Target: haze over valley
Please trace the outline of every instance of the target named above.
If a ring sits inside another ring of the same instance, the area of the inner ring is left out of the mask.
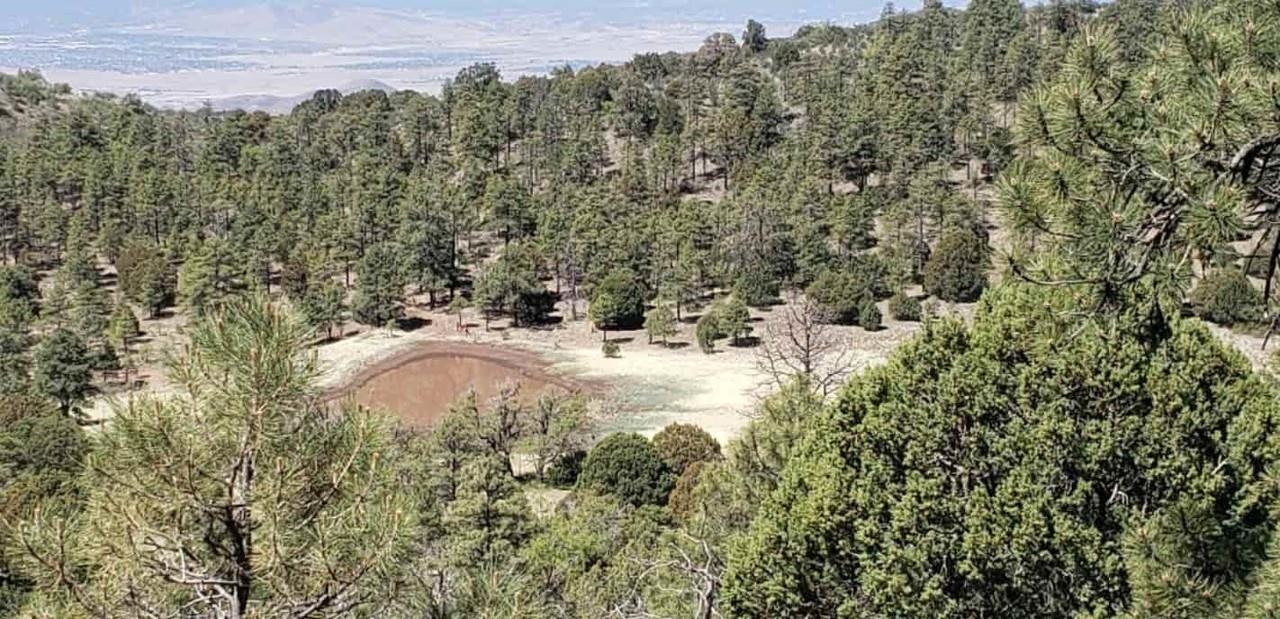
[[[0,9],[0,14],[10,13],[0,27],[0,72],[36,69],[52,81],[66,83],[79,90],[135,94],[161,107],[194,108],[208,103],[216,109],[242,108],[284,112],[319,88],[336,88],[344,92],[366,89],[411,89],[434,92],[461,68],[479,62],[494,62],[506,76],[541,75],[556,67],[624,61],[641,52],[694,51],[712,31],[739,33],[747,18],[766,20],[773,35],[788,35],[800,25],[813,22],[861,23],[873,20],[882,8],[872,1],[838,3],[810,0],[794,3],[687,3],[683,2],[625,3],[444,3],[371,0],[353,5],[324,2],[242,2],[204,0],[197,2],[74,3],[58,2]]]

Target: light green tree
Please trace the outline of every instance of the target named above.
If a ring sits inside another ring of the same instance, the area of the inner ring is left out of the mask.
[[[723,302],[713,310],[717,315],[717,321],[720,331],[729,337],[734,345],[740,345],[746,337],[750,335],[753,330],[750,313],[745,303],[736,296],[733,296]]]
[[[505,463],[496,455],[482,455],[464,464],[456,498],[449,504],[444,516],[448,532],[448,543],[451,563],[462,568],[480,568],[500,565],[515,553],[532,532],[532,516],[524,497]]]
[[[307,330],[299,321],[263,299],[234,302],[192,327],[190,351],[175,362],[169,374],[186,392],[161,399],[141,398],[118,408],[88,459],[80,485],[88,500],[82,513],[51,509],[35,514],[18,528],[23,569],[35,577],[43,592],[37,613],[122,617],[149,612],[229,616],[329,616],[378,611],[396,592],[417,525],[416,497],[399,480],[402,462],[388,422],[354,406],[335,417],[314,400],[315,356],[302,352]]]
[[[646,313],[644,326],[650,345],[656,339],[662,342],[664,346],[668,343],[668,339],[678,334],[675,318],[670,309],[664,304],[660,304]]]

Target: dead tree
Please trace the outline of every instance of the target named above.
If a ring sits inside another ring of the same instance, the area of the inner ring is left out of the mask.
[[[756,362],[758,369],[765,375],[770,386],[779,389],[798,378],[806,379],[813,390],[825,398],[833,393],[841,386],[857,366],[850,346],[827,321],[823,310],[817,302],[805,295],[790,293],[786,302],[778,311],[781,316],[767,323],[763,330],[761,344],[757,349]]]

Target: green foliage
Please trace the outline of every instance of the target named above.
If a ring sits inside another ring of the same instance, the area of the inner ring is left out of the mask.
[[[457,326],[460,330],[464,324],[464,312],[470,307],[470,303],[466,297],[459,294],[455,294],[446,309],[448,314],[457,316]]]
[[[721,458],[721,450],[719,442],[700,427],[689,424],[673,423],[660,430],[652,439],[653,446],[667,466],[677,475],[683,474],[688,467],[696,462],[708,462]]]
[[[9,328],[19,328],[32,322],[36,315],[39,296],[39,289],[33,272],[28,268],[20,266],[0,265],[0,325]]]
[[[888,298],[891,294],[890,281],[892,277],[889,263],[877,253],[862,253],[850,257],[846,262],[848,271],[868,292],[874,300],[882,300]]]
[[[582,450],[585,432],[590,422],[585,396],[578,394],[564,394],[549,392],[541,395],[524,422],[524,447],[534,455],[535,472],[541,479],[546,477],[548,468],[556,466]]]
[[[511,475],[507,465],[495,456],[487,455],[476,458],[464,465],[460,484],[456,497],[449,505],[445,513],[445,523],[449,530],[450,562],[457,566],[474,567],[497,564],[511,556],[532,531],[531,514],[522,494]]]
[[[824,320],[837,324],[848,325],[857,324],[862,308],[874,300],[864,281],[853,274],[845,271],[830,270],[824,273],[808,288],[807,295],[819,304]]]
[[[234,284],[232,280],[234,268],[230,263],[231,257],[224,243],[219,240],[211,240],[204,243],[202,247],[183,263],[177,275],[177,293],[178,301],[196,316],[202,316],[206,313],[215,309],[227,300],[232,293]]]
[[[665,304],[660,304],[653,309],[646,313],[644,327],[651,344],[655,339],[666,345],[669,338],[678,334],[675,315]]]
[[[970,302],[978,299],[987,285],[987,270],[989,266],[988,250],[985,241],[977,232],[967,228],[955,228],[944,235],[938,246],[931,254],[924,270],[924,288],[927,293],[949,302]]]
[[[1242,619],[1277,619],[1280,615],[1280,537],[1273,531],[1267,547],[1266,558],[1256,571],[1253,581],[1247,594]]]
[[[597,285],[592,292],[589,309],[591,320],[603,331],[632,328],[641,325],[644,317],[644,290],[632,273],[625,271],[616,271],[608,276]]]
[[[1243,357],[1224,348],[1202,326],[1176,318],[1154,323],[1143,309],[1098,319],[1078,316],[1079,297],[1064,291],[1013,286],[986,296],[970,328],[956,321],[935,321],[888,362],[855,378],[786,462],[779,486],[752,525],[751,534],[733,549],[724,583],[728,611],[736,616],[833,615],[854,605],[875,615],[914,617],[1120,614],[1130,606],[1130,586],[1141,592],[1166,581],[1140,579],[1160,566],[1179,566],[1182,582],[1204,583],[1185,592],[1170,586],[1158,593],[1180,603],[1201,604],[1207,594],[1218,607],[1229,607],[1250,563],[1225,558],[1258,556],[1260,540],[1251,522],[1264,521],[1274,493],[1265,473],[1280,447],[1265,431],[1280,415],[1272,389],[1252,373]],[[1140,566],[1141,556],[1121,552],[1127,532],[1138,526],[1157,527],[1165,541],[1149,566]],[[1171,528],[1186,507],[1194,507],[1205,528]]]
[[[474,292],[477,304],[487,315],[505,313],[513,316],[516,327],[522,324],[534,324],[544,321],[554,304],[554,300],[537,276],[532,257],[523,253],[524,245],[514,244],[507,247],[501,259],[485,268],[477,275]]]
[[[882,328],[882,315],[876,304],[872,301],[866,301],[859,311],[858,322],[860,326],[868,331],[876,331]]]
[[[740,274],[734,283],[733,292],[733,297],[741,300],[752,307],[765,307],[776,304],[781,290],[777,281],[759,270],[752,270]]]
[[[712,307],[710,311],[716,315],[717,329],[726,336],[730,337],[733,344],[738,345],[753,331],[750,312],[746,304],[739,297],[734,296]]]
[[[731,444],[730,456],[735,472],[744,479],[743,485],[747,486],[756,498],[751,509],[752,514],[767,493],[773,490],[781,479],[783,470],[792,459],[803,453],[802,439],[807,431],[817,423],[823,412],[823,399],[806,379],[802,377],[787,384],[763,400],[756,410],[756,417],[744,430],[741,436]]]
[[[0,519],[6,522],[15,523],[43,504],[74,503],[78,490],[75,483],[81,467],[82,460],[89,448],[89,441],[77,423],[49,405],[46,401],[27,395],[0,395],[0,470],[4,473],[0,486]],[[0,560],[0,612],[16,616],[18,604],[34,584],[15,572],[10,553]],[[0,532],[0,542],[8,547],[14,542],[7,528]]]
[[[131,308],[125,303],[116,303],[108,322],[107,329],[109,341],[115,346],[127,352],[131,342],[141,335],[140,325]]]
[[[706,354],[712,353],[715,348],[715,341],[727,336],[721,327],[719,313],[710,308],[698,320],[695,327],[695,338],[701,351]]]
[[[403,314],[402,297],[405,284],[401,250],[396,244],[383,243],[371,247],[357,267],[357,287],[351,304],[352,314],[356,321],[369,326],[380,327],[390,320],[398,320]]]
[[[611,494],[620,501],[634,506],[649,505],[664,505],[674,483],[674,476],[648,439],[633,433],[617,433],[607,437],[591,449],[583,463],[578,482],[578,489]]]
[[[1168,302],[1181,302],[1193,271],[1184,267],[1189,257],[1207,267],[1232,251],[1229,245],[1253,230],[1269,230],[1274,237],[1273,224],[1253,216],[1266,199],[1262,187],[1271,182],[1264,155],[1279,127],[1268,84],[1276,78],[1280,31],[1256,25],[1276,22],[1277,7],[1244,0],[1226,0],[1164,11],[1154,19],[1148,6],[1119,7],[1085,36],[1069,38],[1057,60],[1062,65],[1022,100],[1015,134],[1021,157],[1002,176],[999,201],[1020,252],[1016,266],[1037,279],[1086,281],[1107,304],[1115,301],[1121,288],[1149,284]],[[1081,23],[1063,11],[1061,25]]]
[[[0,330],[0,395],[21,393],[27,391],[29,387],[29,379],[30,362],[28,351],[30,344],[30,336],[25,329],[12,328]]]
[[[148,245],[135,244],[125,248],[116,261],[119,288],[125,298],[141,306],[150,316],[155,317],[159,311],[172,302],[175,292],[174,274],[167,260],[158,248]]]
[[[38,587],[23,609],[1,606],[4,616],[277,616],[337,592],[310,615],[532,617],[891,616],[1268,617],[1277,491],[1258,480],[1275,462],[1270,399],[1195,328],[1163,318],[1180,307],[1196,273],[1210,273],[1191,298],[1241,321],[1267,310],[1244,278],[1225,276],[1244,238],[1262,241],[1249,272],[1266,283],[1274,238],[1280,14],[1272,3],[1243,0],[1192,3],[974,0],[963,11],[929,0],[915,13],[888,10],[872,25],[810,25],[773,42],[753,20],[741,38],[713,34],[696,53],[644,54],[625,64],[563,69],[506,82],[491,63],[463,68],[439,94],[321,91],[288,114],[165,112],[128,97],[74,97],[31,72],[0,78],[0,394],[35,394],[30,347],[41,335],[45,366],[59,328],[75,332],[92,366],[103,367],[138,331],[125,300],[153,319],[177,297],[197,321],[248,291],[282,292],[300,315],[297,342],[343,323],[350,288],[352,316],[372,326],[395,324],[414,293],[434,306],[447,289],[461,327],[467,293],[486,320],[503,315],[517,327],[545,321],[558,297],[576,321],[584,288],[591,318],[604,331],[644,326],[651,339],[666,340],[688,307],[732,288],[732,298],[705,311],[693,335],[701,350],[750,334],[750,311],[801,288],[837,322],[876,327],[881,299],[896,319],[919,319],[920,302],[893,292],[917,281],[942,300],[974,300],[986,286],[989,179],[996,175],[1009,278],[1069,282],[1076,297],[984,304],[972,329],[941,320],[891,363],[855,380],[829,412],[823,406],[832,381],[798,382],[765,399],[724,460],[686,465],[670,498],[637,481],[644,508],[583,489],[534,522],[512,477],[513,459],[545,481],[576,484],[588,419],[581,399],[553,396],[531,404],[510,387],[489,404],[465,396],[424,437],[400,436],[362,411],[313,411],[314,390],[293,387],[306,368],[207,337],[173,377],[196,388],[163,402],[143,399],[108,422],[74,489],[91,497],[84,514],[54,505],[19,530],[32,542],[0,570],[0,582]],[[256,446],[250,498],[235,502],[237,436]],[[109,309],[101,260],[115,265],[120,299]],[[236,563],[236,532],[251,531],[248,569]],[[183,586],[192,573],[218,579],[211,587]],[[235,319],[225,333],[253,340]],[[65,417],[40,414],[41,423],[72,425]],[[187,574],[164,572],[181,555]]]
[[[1228,326],[1240,323],[1249,323],[1259,320],[1264,309],[1264,300],[1261,292],[1254,287],[1240,270],[1232,267],[1216,269],[1207,274],[1190,293],[1190,302],[1197,315],[1209,321]]]
[[[717,570],[717,564],[706,565],[697,543],[669,528],[669,521],[660,510],[650,507],[634,508],[607,495],[579,493],[546,523],[546,528],[531,540],[520,555],[521,573],[530,576],[522,595],[528,598],[513,615],[526,616],[525,608],[555,608],[556,612],[547,611],[532,616],[600,617],[609,615],[611,609],[643,607],[660,616],[696,616],[698,605],[686,572],[679,567],[682,557],[698,557],[697,567]]]
[[[582,465],[586,458],[588,452],[583,449],[576,449],[555,459],[547,469],[543,479],[548,483],[559,488],[571,488],[575,486],[581,473]]]
[[[3,514],[10,521],[45,498],[76,493],[75,478],[80,471],[82,459],[89,449],[89,442],[78,424],[41,399],[27,395],[9,395],[0,397],[0,469],[5,470],[5,478],[0,493],[5,496]]]
[[[743,47],[753,53],[758,53],[762,52],[767,48],[769,41],[766,35],[766,30],[764,26],[755,20],[748,20],[745,30],[742,37],[742,43]]]
[[[888,300],[888,310],[891,317],[895,320],[913,322],[919,322],[923,316],[923,311],[921,303],[918,298],[906,294],[902,292],[898,292]]]
[[[692,518],[696,513],[697,487],[704,471],[707,470],[708,461],[699,460],[691,463],[680,472],[668,500],[668,506],[672,513],[678,520],[686,521]]]
[[[615,359],[621,357],[621,348],[617,341],[613,340],[607,340],[603,342],[602,349],[602,353],[606,358]]]
[[[39,584],[42,611],[61,608],[74,615],[127,616],[142,612],[248,615],[297,604],[342,613],[342,604],[331,595],[338,586],[366,600],[370,613],[390,603],[405,573],[418,522],[415,492],[403,486],[406,461],[385,419],[352,406],[335,415],[314,399],[315,357],[301,353],[308,329],[264,300],[252,299],[234,303],[191,328],[191,351],[175,362],[169,374],[184,391],[160,398],[141,398],[117,407],[110,422],[98,432],[78,485],[86,496],[83,514],[53,509],[34,514],[19,527],[21,569]],[[216,579],[227,596],[201,597],[207,579]],[[180,567],[169,561],[173,556],[185,557]],[[184,575],[201,574],[194,584]]]
[[[324,281],[317,284],[309,285],[304,292],[298,308],[303,319],[310,325],[317,329],[323,329],[328,337],[332,337],[332,329],[342,324],[345,306],[344,301],[344,292],[340,285],[332,281]]]
[[[66,329],[57,329],[42,339],[35,349],[32,379],[32,386],[36,392],[57,402],[64,414],[71,414],[91,391],[91,361],[89,351],[82,339],[73,331]]]

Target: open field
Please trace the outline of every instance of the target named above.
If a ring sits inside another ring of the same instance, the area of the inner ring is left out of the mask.
[[[613,360],[601,353],[601,334],[585,320],[564,322],[547,328],[512,328],[503,321],[493,321],[488,332],[468,313],[465,330],[458,330],[456,317],[418,307],[408,312],[412,330],[389,331],[346,325],[346,337],[314,347],[322,373],[319,388],[334,395],[355,394],[358,401],[392,408],[413,427],[427,426],[453,399],[474,384],[482,401],[493,395],[500,383],[513,379],[534,392],[548,385],[588,391],[608,401],[608,416],[600,420],[601,432],[634,431],[650,435],[672,422],[699,424],[723,443],[734,437],[749,422],[756,403],[772,389],[771,380],[757,368],[757,352],[754,346],[734,347],[722,341],[714,353],[705,354],[692,344],[693,321],[687,316],[669,345],[648,344],[642,331],[611,332],[609,338],[621,344],[622,356]],[[884,329],[871,333],[857,327],[833,327],[834,334],[848,347],[855,369],[882,362],[898,344],[920,327],[916,324],[887,321]],[[168,316],[158,321],[144,321],[144,330],[161,334],[146,343],[148,364],[139,369],[146,386],[132,393],[165,393],[172,390],[158,361],[181,341],[181,317]],[[780,319],[780,309],[752,312],[757,334],[771,321]],[[93,418],[107,417],[114,396],[99,396],[88,411]],[[967,314],[970,307],[949,310]],[[563,303],[559,312],[569,314]]]

